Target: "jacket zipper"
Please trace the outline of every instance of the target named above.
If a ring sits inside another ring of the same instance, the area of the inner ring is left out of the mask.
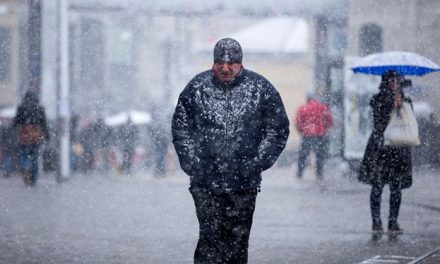
[[[231,124],[229,124],[231,108],[231,91],[228,89],[226,92],[226,99],[227,109],[226,113],[227,115],[225,119],[226,120],[225,127],[225,141],[228,142],[229,140],[229,134],[228,136],[229,131],[228,126]],[[228,188],[226,181],[226,179],[224,174],[222,174],[222,189],[227,192],[230,188]],[[228,162],[227,160],[226,162]]]

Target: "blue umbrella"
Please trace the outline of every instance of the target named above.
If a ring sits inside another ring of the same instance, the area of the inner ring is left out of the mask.
[[[413,52],[405,52],[393,51],[391,52],[385,52],[372,54],[364,57],[357,60],[352,68],[353,72],[374,75],[381,75],[390,70],[394,70],[403,75],[422,76],[431,72],[440,71],[440,66],[425,57]]]

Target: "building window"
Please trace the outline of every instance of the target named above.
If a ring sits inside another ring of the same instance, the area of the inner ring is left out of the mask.
[[[7,82],[9,81],[11,64],[11,30],[8,28],[4,27],[0,27],[0,82]]]
[[[360,55],[363,56],[383,51],[382,50],[382,29],[379,25],[375,24],[367,24],[363,25],[360,31],[360,38],[359,36],[360,44]]]

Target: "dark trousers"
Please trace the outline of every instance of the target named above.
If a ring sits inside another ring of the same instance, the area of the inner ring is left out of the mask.
[[[1,162],[0,169],[5,177],[8,176],[9,176],[13,169],[14,155],[10,150],[6,149],[2,154],[3,155],[3,159]]]
[[[121,170],[128,173],[130,172],[132,165],[134,152],[134,148],[126,148],[128,149],[123,149],[122,157],[122,161]]]
[[[381,210],[381,197],[383,188],[385,184],[381,182],[375,182],[372,186],[370,197],[370,205],[373,222],[377,224],[381,222],[380,220]],[[389,185],[390,189],[390,203],[389,220],[397,220],[399,212],[401,201],[401,194],[400,183],[397,181],[390,181]]]
[[[35,185],[38,177],[38,173],[39,169],[38,165],[39,151],[40,145],[38,144],[30,144],[26,145],[20,145],[19,149],[20,153],[19,156],[20,154],[19,164],[21,172],[29,175],[29,185]]]
[[[194,256],[194,263],[202,263],[206,264],[217,263],[247,263],[249,239],[255,205],[256,202],[257,190],[251,190],[247,191],[214,193],[206,189],[192,186],[190,190],[195,203],[196,212],[199,223],[199,238]]]
[[[299,152],[298,163],[298,176],[302,176],[303,172],[307,165],[308,161],[308,157],[312,150],[316,154],[316,165],[317,169],[316,173],[318,178],[322,178],[323,174],[323,169],[325,161],[327,154],[327,147],[328,141],[326,136],[318,136],[316,137],[303,137],[301,140],[301,144]]]

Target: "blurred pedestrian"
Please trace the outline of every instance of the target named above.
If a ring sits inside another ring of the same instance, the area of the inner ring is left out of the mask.
[[[432,113],[431,115],[430,113],[430,127],[428,131],[428,135],[430,143],[429,148],[430,148],[429,155],[429,159],[431,162],[431,167],[436,168],[440,167],[440,140],[437,140],[436,135],[437,132],[440,131],[440,118],[436,113]]]
[[[167,112],[162,109],[158,106],[156,106],[153,112],[153,121],[149,128],[150,136],[152,140],[151,145],[153,160],[153,172],[154,176],[159,178],[167,176],[167,171],[168,167],[167,161],[170,139],[170,133],[168,125],[166,123],[168,119],[168,115],[167,115],[162,112]]]
[[[16,115],[13,122],[14,126],[18,129],[19,155],[19,167],[24,179],[25,185],[30,186],[34,186],[37,181],[39,169],[38,165],[40,153],[40,147],[44,142],[44,141],[49,139],[49,136],[45,111],[44,107],[40,105],[38,95],[33,92],[29,91],[26,92],[20,105],[18,106]]]
[[[94,168],[95,159],[94,155],[96,147],[95,148],[96,143],[95,142],[96,140],[93,126],[91,122],[87,118],[83,118],[82,123],[80,127],[78,143],[79,143],[77,151],[81,154],[79,161],[79,169],[82,171],[88,171]]]
[[[134,123],[129,119],[128,123],[123,125],[121,128],[121,144],[122,160],[121,171],[124,173],[130,173],[132,167],[134,152],[135,154],[135,145],[139,135],[138,134],[138,130]]]
[[[0,135],[1,140],[0,145],[1,161],[0,166],[1,170],[0,171],[3,176],[6,177],[10,176],[14,168],[15,158],[17,150],[17,137],[15,128],[10,124],[3,125],[2,123]]]
[[[329,130],[333,125],[333,121],[330,109],[325,104],[321,102],[316,94],[309,94],[307,97],[307,102],[298,108],[295,118],[295,125],[297,130],[301,136],[301,143],[298,158],[297,177],[301,178],[308,163],[308,157],[312,150],[315,154],[316,168],[316,175],[322,184],[324,163],[327,156],[328,144],[328,134]]]
[[[214,48],[214,63],[211,70],[200,73],[193,78],[181,93],[172,120],[172,128],[173,142],[182,168],[190,177],[190,191],[193,197],[199,222],[199,238],[194,257],[194,263],[247,263],[249,238],[257,194],[261,184],[261,172],[271,167],[277,159],[284,148],[289,134],[289,122],[279,93],[264,77],[243,67],[242,62],[242,52],[240,44],[234,39],[226,38],[218,41]]]
[[[99,116],[96,120],[91,129],[92,129],[91,134],[92,134],[90,144],[92,144],[93,153],[94,157],[94,163],[95,169],[99,169],[106,170],[110,169],[111,165],[111,161],[110,154],[113,136],[112,133],[112,129],[105,123],[103,118]]]
[[[370,203],[372,222],[373,238],[378,238],[383,234],[383,230],[381,218],[381,197],[384,185],[388,184],[390,189],[390,195],[388,225],[388,232],[395,234],[401,234],[402,230],[397,222],[401,201],[401,190],[412,186],[412,170],[411,147],[406,147],[384,146],[384,132],[390,120],[390,116],[393,109],[401,107],[404,102],[408,102],[412,105],[411,99],[405,96],[401,88],[403,81],[403,77],[397,72],[392,70],[387,72],[382,75],[382,80],[379,87],[379,93],[373,96],[370,102],[370,106],[373,113],[374,127],[368,141],[360,169],[359,181],[372,185],[370,196]]]

